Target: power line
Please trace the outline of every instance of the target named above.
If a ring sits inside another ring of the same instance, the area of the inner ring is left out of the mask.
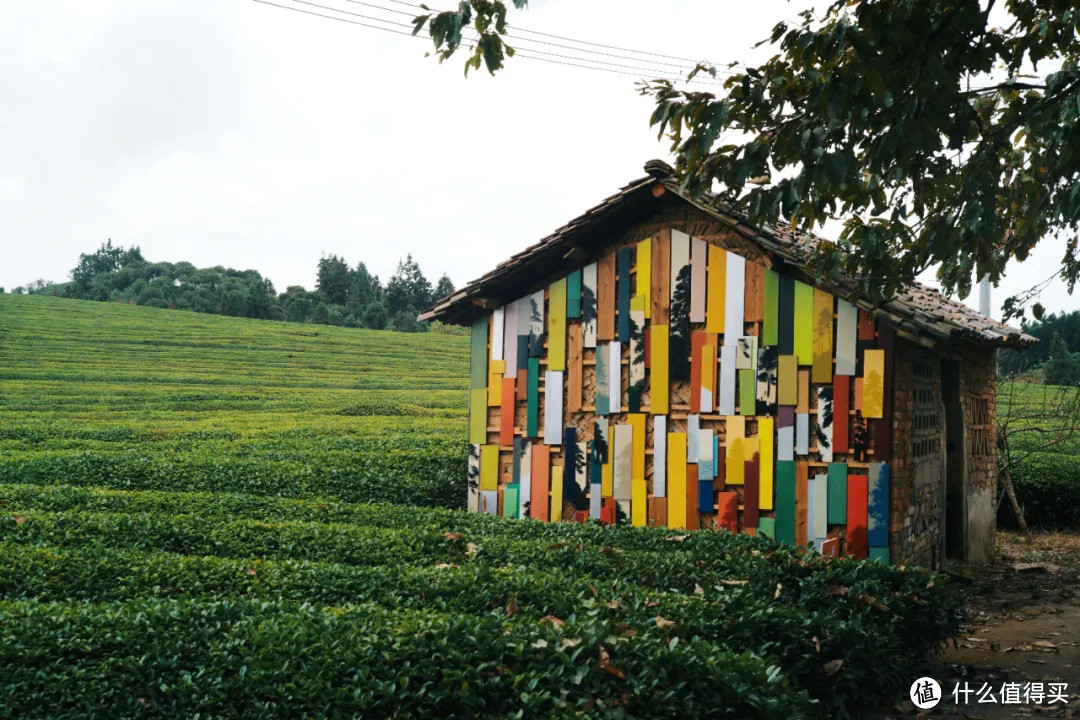
[[[680,78],[670,78],[670,71],[647,67],[624,65],[604,60],[559,54],[536,48],[526,47],[521,49],[533,54],[524,54],[516,51],[515,56],[578,68],[604,71],[636,77],[640,77],[639,73],[652,74],[681,82]],[[384,27],[342,17],[281,4],[267,0],[253,0],[262,4],[318,17],[345,22],[367,28],[389,32],[399,35],[425,39],[412,33],[413,26],[395,21],[345,10],[304,0],[292,0],[293,2],[328,11],[388,25],[393,27]],[[717,83],[696,78],[689,82],[718,85]],[[396,27],[405,28],[408,32],[392,29]],[[465,38],[475,42],[478,39],[474,36]],[[579,52],[590,52],[574,48],[569,48]],[[528,39],[521,39],[527,42],[541,42]],[[634,62],[638,58],[624,58]],[[626,72],[622,70],[635,70],[639,72]],[[368,3],[357,4],[372,5]],[[564,62],[568,60],[577,62]]]

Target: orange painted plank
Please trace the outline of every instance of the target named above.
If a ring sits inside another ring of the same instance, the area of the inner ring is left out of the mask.
[[[502,403],[500,409],[500,445],[512,445],[514,437],[515,395],[515,378],[502,378]]]
[[[650,497],[648,501],[648,523],[650,527],[667,527],[667,497]]]
[[[616,257],[614,253],[608,253],[597,260],[597,341],[611,341],[615,339],[615,327],[616,315],[615,311],[616,293]]]
[[[658,325],[667,325],[669,321],[670,283],[670,229],[664,229],[654,236],[652,246],[651,281],[651,323]]]
[[[747,260],[745,267],[745,286],[744,317],[746,322],[760,322],[764,321],[765,303],[764,286],[765,270],[764,266]]]
[[[686,529],[697,530],[700,526],[700,517],[698,491],[698,464],[689,462],[686,466],[685,501],[686,521]]]
[[[734,534],[738,532],[738,492],[727,491],[718,493],[718,504],[717,523],[718,527],[725,529]]]
[[[516,392],[516,401],[519,403],[527,402],[528,384],[528,373],[526,369],[520,369],[517,371]]]
[[[808,462],[800,459],[796,464],[796,488],[795,541],[796,545],[805,545],[808,540],[808,477],[809,473]]]
[[[536,444],[532,446],[530,516],[534,519],[545,521],[549,521],[550,461],[550,447],[542,444]]]

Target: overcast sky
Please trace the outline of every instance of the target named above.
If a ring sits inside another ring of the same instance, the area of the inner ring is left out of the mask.
[[[651,102],[635,93],[635,77],[518,58],[494,79],[480,72],[465,80],[458,57],[442,65],[424,56],[429,42],[241,0],[37,1],[6,4],[0,19],[0,92],[6,100],[0,126],[0,284],[9,289],[37,278],[65,281],[80,252],[90,252],[108,238],[122,245],[139,245],[148,259],[258,269],[282,291],[289,285],[313,286],[315,265],[322,253],[336,253],[387,278],[408,251],[433,281],[444,272],[459,286],[547,234],[641,174],[645,160],[669,155],[648,124]],[[613,46],[720,62],[761,58],[751,47],[780,19],[793,17],[804,3],[766,0],[750,3],[668,0],[660,4],[625,0],[532,0],[529,11],[511,14],[512,25]],[[994,302],[1049,276],[1058,265],[1063,246],[1051,244],[1011,269]],[[407,23],[407,18],[347,0],[310,2]],[[1049,310],[1072,310],[1080,303],[1056,283],[1042,297]],[[662,58],[593,57],[665,70]],[[580,55],[551,45],[528,44],[528,48],[555,54]],[[370,4],[409,11],[395,0],[368,0]],[[272,0],[299,9],[326,12],[294,0]]]

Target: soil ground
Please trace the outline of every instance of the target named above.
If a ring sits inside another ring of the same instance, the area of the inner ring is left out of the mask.
[[[925,674],[939,681],[944,699],[936,708],[920,711],[906,698],[876,717],[963,718],[993,720],[1018,717],[1044,718],[1080,718],[1080,533],[1035,532],[1029,539],[1015,532],[999,531],[997,560],[990,566],[979,568],[956,566],[946,570],[970,588],[968,624],[940,660],[928,667]],[[1020,697],[1020,704],[1001,704],[1002,683],[1027,683],[1067,683],[1068,705],[1061,702],[1034,704]],[[965,684],[974,691],[966,704],[953,701],[953,686]],[[977,693],[986,684],[991,686],[996,703],[978,702]]]

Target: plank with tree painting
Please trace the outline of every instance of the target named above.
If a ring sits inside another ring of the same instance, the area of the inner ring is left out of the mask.
[[[581,313],[582,275],[582,270],[578,269],[569,273],[566,278],[566,315],[567,319],[580,319]]]
[[[581,313],[583,332],[583,347],[590,348],[595,348],[597,343],[597,263],[591,263],[582,269],[582,284]]]
[[[793,354],[797,356],[799,365],[806,366],[812,365],[813,359],[814,311],[814,288],[806,283],[796,281],[794,287],[794,305]]]
[[[632,249],[628,247],[622,247],[616,253],[616,267],[617,279],[616,294],[617,322],[617,339],[622,343],[628,343],[630,339],[630,319],[629,315],[631,298],[631,275]]]
[[[833,337],[834,323],[833,314],[834,298],[831,293],[813,287],[812,373],[812,378],[814,383],[828,383],[832,382],[834,353],[833,346]]]
[[[833,388],[828,386],[822,386],[817,389],[817,412],[814,429],[818,455],[822,462],[832,462],[833,456],[833,437],[834,411]]]
[[[778,364],[778,357],[776,347],[759,347],[756,380],[756,414],[760,416],[775,416],[778,405],[777,389],[779,371]]]
[[[884,369],[885,355],[883,350],[866,350],[864,354],[864,375],[862,387],[863,393],[863,400],[862,407],[863,417],[869,419],[883,417],[884,387]]]
[[[469,443],[468,448],[467,471],[467,507],[470,512],[479,512],[480,472],[480,444]]]
[[[519,463],[519,475],[517,479],[519,486],[519,517],[524,518],[531,517],[532,470],[533,444],[526,440],[522,442]]]
[[[671,265],[670,269],[671,299],[669,311],[669,371],[671,381],[690,381],[690,294],[691,272],[689,252],[690,242],[689,236],[677,230],[671,230]]]
[[[745,416],[725,416],[725,485],[743,485],[745,476]]]
[[[629,345],[628,388],[628,404],[630,412],[636,413],[641,411],[645,389],[646,374],[645,361],[645,315],[643,307],[644,299],[640,296],[635,296],[630,312],[631,332],[631,337]]]
[[[737,492],[731,491],[724,491],[717,493],[717,524],[719,528],[724,529],[734,534],[738,532],[739,497]]]
[[[541,358],[545,353],[545,326],[544,322],[545,314],[545,304],[544,291],[540,290],[528,296],[527,303],[529,310],[529,334],[528,357],[533,358]]]

